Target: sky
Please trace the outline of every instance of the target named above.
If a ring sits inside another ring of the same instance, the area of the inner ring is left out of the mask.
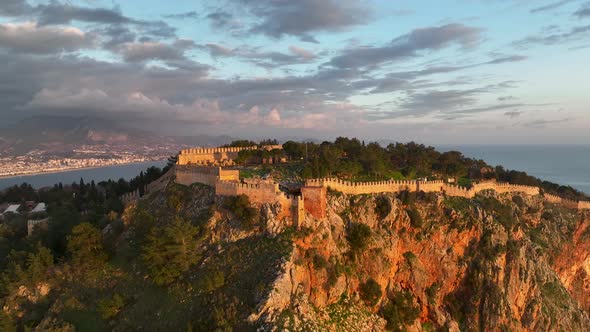
[[[587,144],[590,140],[590,1],[586,0],[240,0],[117,0],[0,0],[0,121],[8,124],[35,116],[68,116],[98,118],[167,135],[229,135],[233,137],[302,137],[326,139],[347,135],[372,140],[416,141],[431,144]]]

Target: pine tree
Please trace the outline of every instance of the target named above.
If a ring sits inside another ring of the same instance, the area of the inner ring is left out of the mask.
[[[4,312],[4,310],[0,310],[0,331],[9,332],[16,332],[16,327],[14,322],[11,317]]]
[[[178,218],[173,224],[160,227],[155,227],[148,236],[147,242],[143,249],[143,258],[147,266],[154,283],[161,285],[169,284],[176,280],[194,264],[200,259],[200,255],[198,251],[199,239],[198,240],[199,229],[191,224]]]
[[[88,268],[92,269],[101,266],[105,263],[107,258],[102,241],[102,235],[100,231],[92,225],[88,223],[81,223],[73,228],[72,235],[68,236],[68,241],[67,248],[72,258],[72,261],[75,267],[79,267],[83,269]]]

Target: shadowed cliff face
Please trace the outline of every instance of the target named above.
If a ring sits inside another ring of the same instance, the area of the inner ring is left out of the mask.
[[[275,327],[296,329],[305,326],[333,330],[430,330],[440,328],[452,330],[518,331],[539,330],[588,330],[590,326],[588,315],[590,235],[588,217],[577,212],[542,202],[540,197],[512,195],[487,192],[472,199],[445,198],[438,195],[372,195],[348,196],[337,193],[329,193],[328,216],[325,220],[307,219],[303,229],[304,236],[295,240],[295,250],[262,309],[262,318]],[[360,308],[366,309],[366,315],[358,315],[353,329],[350,321],[335,319],[334,309],[343,317]]]

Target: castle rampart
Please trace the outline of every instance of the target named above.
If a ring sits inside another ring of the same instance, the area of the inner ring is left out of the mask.
[[[256,150],[263,149],[269,151],[275,149],[282,149],[282,145],[271,145],[259,147],[257,146],[245,147],[232,147],[210,148],[199,148],[185,149],[181,151],[178,157],[177,165],[202,164],[214,164],[225,163],[230,164],[237,158],[240,151]]]
[[[383,193],[394,193],[406,190],[414,192],[420,191],[429,192],[443,192],[449,196],[469,198],[473,198],[478,192],[486,190],[493,190],[499,193],[509,193],[518,192],[533,196],[542,194],[539,187],[512,184],[503,182],[490,181],[473,184],[472,188],[467,188],[455,185],[448,184],[441,180],[429,181],[419,181],[409,180],[395,181],[395,180],[375,182],[354,182],[344,181],[333,178],[323,178],[321,179],[311,179],[306,181],[305,187],[324,187],[347,194],[353,195]],[[544,199],[549,202],[563,205],[568,208],[577,209],[590,209],[590,202],[582,201],[575,201],[548,194],[544,194]],[[306,200],[306,204],[313,204],[307,202]]]
[[[403,191],[419,192],[436,192],[455,197],[473,198],[478,192],[486,190],[493,190],[499,193],[519,192],[533,196],[541,194],[541,190],[537,187],[492,181],[476,183],[470,188],[447,183],[442,180],[427,181],[407,180],[398,180],[363,182],[356,182],[346,181],[334,178],[309,179],[301,189],[302,196],[293,196],[287,195],[280,190],[278,183],[270,181],[255,181],[241,182],[239,170],[225,169],[218,167],[194,164],[190,163],[185,165],[179,164],[174,167],[159,179],[146,186],[146,192],[152,192],[163,188],[173,176],[178,184],[189,185],[196,183],[201,183],[215,188],[215,194],[219,196],[232,196],[245,195],[249,197],[251,203],[258,205],[269,203],[273,204],[278,203],[282,206],[280,217],[291,217],[295,225],[300,225],[304,218],[306,212],[318,219],[325,218],[327,205],[326,193],[328,189],[352,195],[383,193],[395,193]],[[555,195],[542,194],[545,201],[574,209],[590,209],[590,202],[569,200]],[[190,149],[182,151],[181,155],[194,155],[224,153],[237,153],[245,149],[256,149],[256,147],[242,148]],[[121,196],[122,201],[126,204],[136,201],[140,198],[138,190]],[[274,146],[265,148],[279,148]]]
[[[176,166],[175,168],[176,182],[180,184],[187,185],[195,183],[199,183],[211,186],[214,186],[218,180],[227,181],[239,181],[239,170],[230,170],[219,167],[193,165],[189,166]]]

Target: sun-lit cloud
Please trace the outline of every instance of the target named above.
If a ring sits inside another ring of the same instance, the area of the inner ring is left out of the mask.
[[[504,128],[509,131],[537,133],[551,124],[538,122],[545,117],[562,126],[590,127],[590,115],[586,115],[589,99],[583,87],[587,85],[590,31],[587,1],[547,1],[540,3],[497,1],[481,1],[441,4],[425,0],[401,3],[384,1],[337,0],[248,0],[178,3],[172,8],[165,2],[144,3],[132,0],[116,5],[106,1],[60,0],[2,0],[0,10],[0,117],[8,123],[36,115],[73,115],[108,119],[136,125],[148,130],[178,134],[202,132],[238,135],[263,135],[324,137],[348,134],[383,138],[394,132],[411,137],[417,127],[425,140],[445,140],[450,128],[464,136],[478,128]],[[435,11],[423,8],[438,5]]]

